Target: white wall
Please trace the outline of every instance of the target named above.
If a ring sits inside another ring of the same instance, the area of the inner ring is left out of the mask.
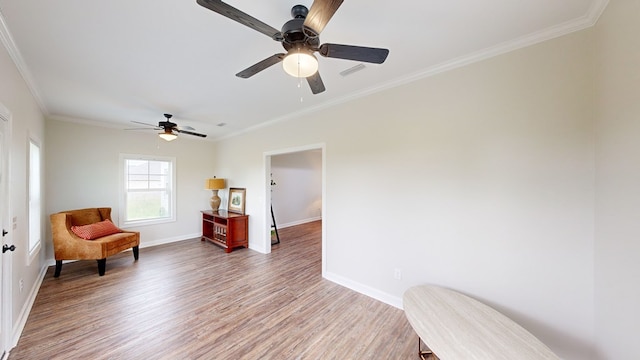
[[[592,358],[594,338],[593,275],[594,159],[590,31],[584,31],[330,108],[269,126],[217,144],[218,168],[233,176],[232,181],[247,187],[247,211],[250,215],[250,242],[256,249],[267,219],[264,213],[264,153],[309,144],[326,143],[326,192],[323,221],[326,227],[326,277],[399,306],[404,289],[423,282],[445,285],[486,301],[515,319],[568,360]],[[402,281],[394,280],[394,268],[403,269]]]
[[[28,199],[27,162],[30,137],[41,143],[41,150],[44,155],[48,149],[44,136],[45,122],[42,112],[4,46],[0,46],[0,101],[11,113],[11,151],[9,175],[9,194],[10,208],[9,219],[16,218],[16,229],[12,229],[12,223],[4,225],[10,231],[5,239],[6,243],[16,245],[16,251],[3,255],[3,261],[11,261],[12,293],[12,306],[11,323],[15,332],[19,325],[21,318],[28,310],[29,304],[28,300],[30,296],[35,296],[40,280],[40,275],[44,265],[44,246],[30,263],[28,259]],[[20,291],[19,282],[22,278],[24,282],[24,289]],[[43,214],[42,221],[43,227],[47,224],[45,214]],[[46,182],[46,173],[43,177]]]
[[[46,157],[47,197],[47,214],[65,210],[93,207],[112,207],[112,219],[117,223],[119,212],[119,192],[120,178],[119,157],[120,153],[168,156],[176,157],[177,207],[177,218],[175,222],[129,228],[141,232],[141,247],[200,236],[202,223],[201,210],[208,210],[211,191],[204,189],[205,179],[217,175],[222,178],[221,173],[214,173],[215,160],[213,156],[213,143],[183,136],[172,142],[161,141],[154,132],[141,132],[112,129],[50,119],[47,120],[46,137],[47,143],[53,151],[48,152]],[[47,233],[49,258],[53,258],[50,229]]]
[[[310,150],[271,156],[271,173],[276,185],[272,187],[271,197],[274,213],[278,227],[282,228],[320,219],[322,206],[322,150]]]
[[[637,343],[640,331],[640,213],[640,43],[637,38],[640,33],[640,0],[619,0],[611,2],[595,29],[597,33],[597,71],[598,79],[597,152],[596,258],[596,324],[599,356],[603,359],[640,359],[640,348]]]

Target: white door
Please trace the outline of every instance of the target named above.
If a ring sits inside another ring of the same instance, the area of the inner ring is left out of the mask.
[[[10,242],[11,236],[9,226],[8,215],[9,202],[7,189],[8,185],[9,133],[8,135],[9,128],[8,124],[9,114],[4,107],[0,103],[0,227],[2,231],[2,242],[3,250],[5,245],[10,246]],[[0,359],[3,358],[8,350],[9,342],[8,338],[9,330],[9,314],[11,299],[11,295],[9,287],[10,281],[8,281],[10,260],[6,258],[13,252],[4,250],[0,257],[0,355]]]

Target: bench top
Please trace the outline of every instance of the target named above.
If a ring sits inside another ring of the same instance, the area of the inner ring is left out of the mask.
[[[420,285],[407,290],[403,297],[403,307],[410,324],[429,349],[442,360],[469,359],[502,359],[509,360],[516,359],[523,360],[560,359],[551,350],[532,334],[509,318],[483,303],[455,291],[441,287],[429,285]]]

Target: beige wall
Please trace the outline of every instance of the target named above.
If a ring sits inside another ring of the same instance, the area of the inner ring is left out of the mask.
[[[271,170],[272,178],[276,184],[270,188],[271,202],[278,227],[282,228],[320,219],[322,206],[322,150],[311,150],[271,156]]]
[[[201,236],[201,215],[200,210],[207,209],[211,191],[203,189],[205,179],[214,176],[213,144],[210,142],[182,137],[172,142],[161,141],[154,132],[129,131],[106,128],[47,119],[46,140],[52,150],[46,155],[46,168],[47,214],[65,210],[99,206],[112,207],[112,217],[117,223],[119,214],[119,194],[120,178],[119,157],[121,153],[130,154],[169,156],[176,158],[177,205],[177,218],[175,222],[130,228],[141,232],[141,247]],[[52,247],[48,243],[48,255],[52,259]],[[47,237],[50,240],[50,230]]]
[[[247,209],[251,215],[251,245],[259,248],[265,221],[264,152],[319,143],[326,144],[326,189],[323,218],[326,228],[326,277],[400,307],[402,292],[412,284],[433,283],[452,287],[489,303],[515,319],[567,359],[589,359],[594,341],[593,302],[594,130],[593,126],[592,35],[588,30],[498,57],[277,124],[219,143],[216,151],[218,167],[232,176],[231,182],[247,186]],[[394,280],[395,268],[402,269],[402,281]]]
[[[596,333],[599,359],[640,359],[640,348],[637,343],[640,332],[640,253],[640,45],[638,38],[640,31],[640,0],[617,0],[611,2],[596,27],[598,104],[597,111],[597,168],[596,245],[595,249],[596,261]]]

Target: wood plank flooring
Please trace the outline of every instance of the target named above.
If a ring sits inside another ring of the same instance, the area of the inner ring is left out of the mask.
[[[140,260],[134,263],[131,251],[107,258],[106,276],[99,277],[95,260],[64,264],[59,279],[53,278],[53,266],[48,270],[18,344],[10,353],[9,359],[331,359],[417,359],[417,336],[411,328],[402,311],[321,278],[321,222],[314,222],[280,230],[281,244],[273,246],[272,253],[267,255],[246,249],[237,249],[228,254],[214,244],[197,239],[140,249]]]

